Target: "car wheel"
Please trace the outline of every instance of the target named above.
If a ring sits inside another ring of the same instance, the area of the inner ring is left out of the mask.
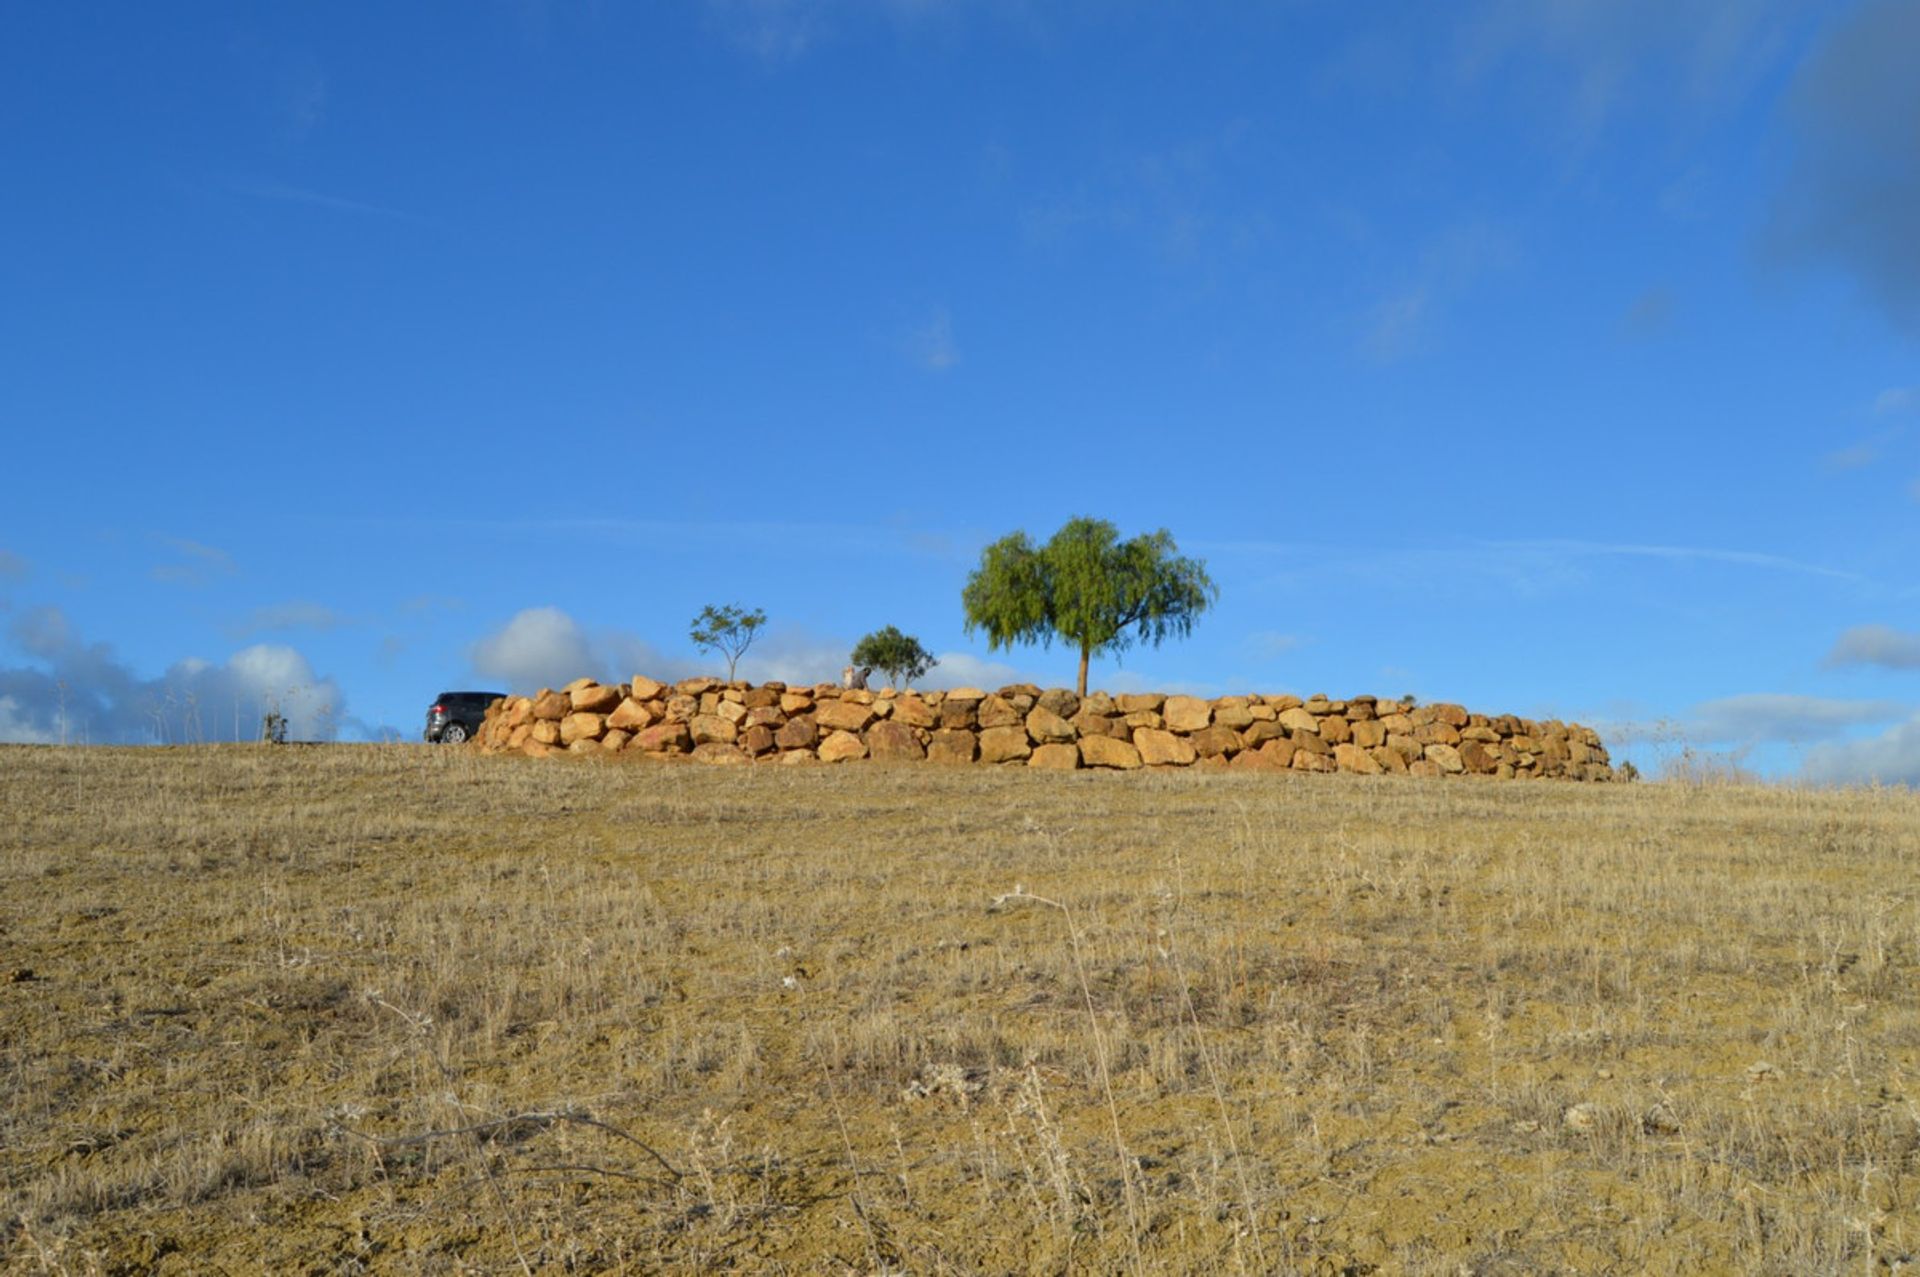
[[[440,744],[462,744],[468,740],[468,733],[466,727],[462,724],[455,722],[447,725],[442,731],[440,738]]]

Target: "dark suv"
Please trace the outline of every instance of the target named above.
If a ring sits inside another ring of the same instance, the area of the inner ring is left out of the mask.
[[[430,743],[457,744],[464,743],[477,732],[484,718],[488,705],[505,693],[485,691],[449,691],[440,693],[428,712],[424,737]]]

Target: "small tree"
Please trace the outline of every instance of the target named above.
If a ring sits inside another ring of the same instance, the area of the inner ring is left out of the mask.
[[[766,614],[758,609],[747,613],[737,605],[713,606],[708,604],[691,623],[690,637],[697,647],[725,657],[728,668],[728,681],[733,682],[738,660],[752,644],[758,630],[766,621]]]
[[[864,637],[851,653],[850,661],[853,666],[878,668],[887,676],[890,686],[910,685],[934,667],[938,662],[922,645],[916,637],[904,634],[897,627],[889,625]]]
[[[1197,617],[1219,596],[1201,561],[1179,556],[1173,538],[1165,529],[1121,543],[1113,523],[1082,516],[1066,523],[1045,546],[1037,547],[1020,531],[988,546],[963,591],[967,631],[985,630],[991,649],[1036,642],[1048,647],[1056,637],[1079,651],[1078,693],[1085,696],[1091,656],[1121,651],[1138,640],[1158,647],[1168,636],[1189,634]]]

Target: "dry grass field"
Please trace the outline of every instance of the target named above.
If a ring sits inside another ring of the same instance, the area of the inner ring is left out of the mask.
[[[1920,1262],[1920,795],[1733,787],[1430,782],[1344,777],[538,763],[414,747],[0,750],[0,1266],[44,1273],[666,1272],[1877,1273]]]

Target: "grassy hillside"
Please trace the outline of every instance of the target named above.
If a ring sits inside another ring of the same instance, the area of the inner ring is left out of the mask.
[[[1180,1271],[1448,1273],[1885,1271],[1920,1252],[1920,796],[1862,792],[872,767],[788,769],[529,762],[415,747],[182,750],[0,749],[0,1263],[25,1272]]]

